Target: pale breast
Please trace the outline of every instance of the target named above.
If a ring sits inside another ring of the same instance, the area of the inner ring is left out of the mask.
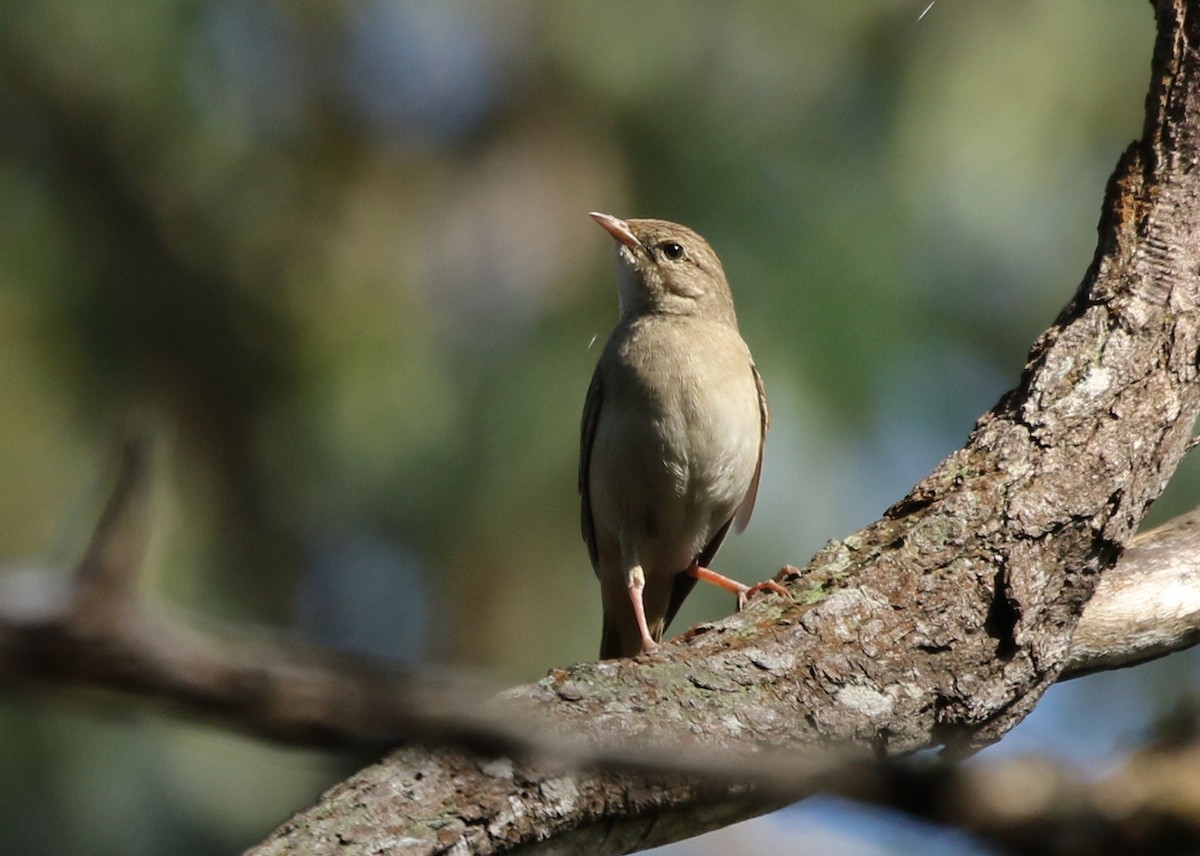
[[[731,517],[748,490],[757,464],[762,428],[758,398],[748,349],[733,328],[711,322],[674,320],[667,330],[648,322],[629,330],[624,340],[610,343],[619,353],[604,381],[605,394],[589,464],[592,502],[596,523],[628,546],[631,538],[671,554],[686,553],[690,560]]]

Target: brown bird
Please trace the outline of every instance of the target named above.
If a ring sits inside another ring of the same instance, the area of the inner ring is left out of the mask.
[[[748,587],[708,569],[731,524],[740,532],[748,523],[756,497],[769,418],[764,386],[748,348],[739,333],[731,294],[720,260],[702,237],[682,225],[651,219],[623,221],[609,214],[590,215],[617,240],[620,317],[599,358],[587,395],[582,422],[579,478],[583,535],[601,588],[604,614],[600,658],[627,657],[653,649],[698,578],[712,582],[737,595],[739,609],[750,594],[765,588],[787,595],[775,581]]]

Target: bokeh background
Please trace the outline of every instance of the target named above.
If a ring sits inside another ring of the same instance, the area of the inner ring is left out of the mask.
[[[678,220],[702,232],[720,253],[775,411],[762,490],[752,527],[727,543],[717,566],[752,581],[869,522],[966,437],[975,419],[1015,382],[1030,344],[1071,295],[1090,261],[1104,185],[1123,148],[1139,134],[1154,30],[1150,4],[1123,0],[878,0],[832,3],[551,0],[276,0],[30,0],[0,4],[0,550],[8,568],[71,563],[95,517],[107,444],[129,413],[154,424],[162,441],[147,596],[205,620],[430,663],[471,667],[515,683],[596,654],[599,601],[579,532],[575,480],[579,414],[594,361],[616,314],[611,239],[585,216],[589,210]],[[246,848],[364,760],[270,745],[107,696],[4,685],[0,700],[0,851],[27,854],[216,854]],[[1196,683],[1200,661],[1188,654],[1058,687],[993,753],[1035,750],[1097,773],[1113,763]],[[978,853],[980,843],[835,801],[821,800],[668,849],[672,853]],[[1200,494],[1195,464],[1185,463],[1153,519],[1192,508]],[[727,596],[698,590],[674,629],[729,612]]]

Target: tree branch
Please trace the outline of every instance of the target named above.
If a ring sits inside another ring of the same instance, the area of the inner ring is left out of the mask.
[[[1125,153],[1108,188],[1095,259],[1074,299],[1035,345],[1018,387],[979,421],[965,448],[951,456],[878,522],[821,552],[792,587],[797,604],[760,601],[743,613],[650,657],[573,667],[512,695],[546,722],[601,744],[634,738],[737,750],[800,750],[817,745],[857,745],[887,756],[937,744],[972,747],[997,739],[1025,715],[1067,665],[1071,635],[1101,571],[1111,566],[1187,449],[1200,402],[1196,365],[1200,334],[1200,170],[1200,103],[1195,30],[1200,2],[1158,2],[1159,33],[1143,138]],[[750,792],[729,787],[718,797],[694,782],[620,774],[566,773],[535,763],[509,764],[460,752],[409,748],[356,775],[276,832],[258,853],[474,852],[511,852],[550,839],[563,851],[622,852],[632,843],[643,847],[765,808]]]
[[[881,788],[867,794],[873,801],[905,810],[915,815],[970,831],[1010,853],[1043,856],[1071,856],[1082,853],[1118,856],[1194,854],[1200,841],[1200,793],[1195,772],[1200,768],[1200,724],[1195,709],[1178,711],[1167,724],[1170,732],[1134,752],[1120,767],[1100,777],[1090,777],[1043,758],[1015,758],[910,776],[906,791]]]
[[[1200,508],[1135,537],[1116,566],[1104,574],[1078,622],[1063,677],[1072,678],[1098,671],[1140,663],[1191,646],[1200,640]]]
[[[438,739],[450,734],[460,739],[481,729],[469,713],[475,700],[495,691],[482,681],[406,670],[396,663],[298,645],[240,639],[231,632],[206,632],[142,602],[137,584],[149,522],[150,443],[144,434],[130,431],[115,446],[111,491],[87,548],[73,576],[58,569],[27,568],[0,576],[0,677],[114,689],[166,702],[272,739],[323,745],[363,744],[394,745],[400,737]]]
[[[49,570],[0,578],[0,675],[75,685],[96,685],[160,699],[270,738],[297,742],[358,743],[403,737],[481,746],[486,753],[551,758],[564,770],[598,767],[638,777],[675,777],[678,787],[701,781],[697,795],[740,794],[738,802],[701,809],[709,826],[823,791],[911,810],[913,793],[931,793],[942,774],[884,765],[863,754],[777,752],[768,757],[696,747],[684,754],[672,747],[599,745],[545,733],[482,700],[491,695],[476,681],[404,673],[392,664],[298,647],[250,643],[185,627],[141,603],[136,580],[147,529],[151,452],[146,436],[129,432],[115,447],[111,492],[71,587],[49,587],[64,576]],[[1101,583],[1081,618],[1067,668],[1071,675],[1128,664],[1194,643],[1200,630],[1200,610],[1180,608],[1198,599],[1200,515],[1199,509],[1140,536]],[[930,801],[942,817],[978,829],[986,821],[1012,836],[1003,813],[976,812],[968,819],[942,796]],[[481,768],[502,783],[511,782],[524,769],[502,758]],[[679,835],[695,833],[699,821],[694,810],[679,816]],[[983,787],[970,780],[940,791],[960,792],[962,786]],[[593,787],[607,789],[613,780],[599,777]]]

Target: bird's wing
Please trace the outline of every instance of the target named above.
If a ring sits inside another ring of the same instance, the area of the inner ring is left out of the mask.
[[[581,497],[581,525],[583,537],[593,566],[597,565],[598,555],[589,487],[590,460],[603,397],[603,387],[600,366],[597,365],[586,396],[581,427],[580,456],[578,480],[578,487]]]
[[[761,428],[756,468],[747,492],[740,505],[734,517],[734,525],[737,532],[743,531],[748,523],[754,508],[761,474],[765,437],[770,424],[770,417],[765,388],[762,378],[752,361],[750,366],[757,389],[761,421]]]

